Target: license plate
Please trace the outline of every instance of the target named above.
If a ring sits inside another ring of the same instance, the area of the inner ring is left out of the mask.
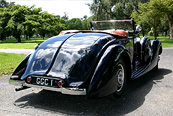
[[[42,78],[38,77],[34,77],[36,78],[31,78],[33,79],[32,84],[34,84],[44,86],[48,86],[52,87],[53,86],[57,86],[58,81],[57,80],[45,78],[41,77]]]

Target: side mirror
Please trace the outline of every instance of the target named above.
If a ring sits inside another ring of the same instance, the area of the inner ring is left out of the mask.
[[[137,25],[136,28],[136,32],[139,32],[137,33],[141,32],[142,28],[140,25]]]

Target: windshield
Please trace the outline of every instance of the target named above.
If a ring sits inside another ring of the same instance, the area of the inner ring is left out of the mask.
[[[134,29],[133,28],[132,20],[106,20],[104,21],[93,21],[91,22],[92,26],[93,29],[96,30],[101,30],[116,29],[121,29],[129,31]]]

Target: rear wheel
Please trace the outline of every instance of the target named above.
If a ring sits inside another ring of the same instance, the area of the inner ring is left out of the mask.
[[[115,73],[115,75],[117,78],[117,88],[116,92],[113,93],[114,97],[116,97],[116,98],[121,96],[124,91],[126,85],[127,75],[126,66],[121,58],[118,62]]]

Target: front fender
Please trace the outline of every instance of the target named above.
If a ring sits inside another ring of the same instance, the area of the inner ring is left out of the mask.
[[[157,52],[159,56],[162,52],[162,47],[161,42],[157,39],[155,39],[151,41],[151,46],[153,53],[153,59],[155,56],[156,58]]]
[[[112,45],[107,48],[104,53],[99,62],[97,66],[90,82],[89,89],[88,87],[87,93],[87,97],[90,98],[102,97],[107,96],[113,93],[117,90],[117,79],[114,75],[116,66],[118,61],[120,57],[124,52],[128,52],[126,48],[123,46],[119,44],[115,44],[117,45]]]
[[[152,63],[149,69],[150,71],[152,69],[158,64],[159,58],[158,56],[162,53],[162,47],[161,42],[157,39],[155,39],[151,41],[151,46],[153,54],[152,57]]]

